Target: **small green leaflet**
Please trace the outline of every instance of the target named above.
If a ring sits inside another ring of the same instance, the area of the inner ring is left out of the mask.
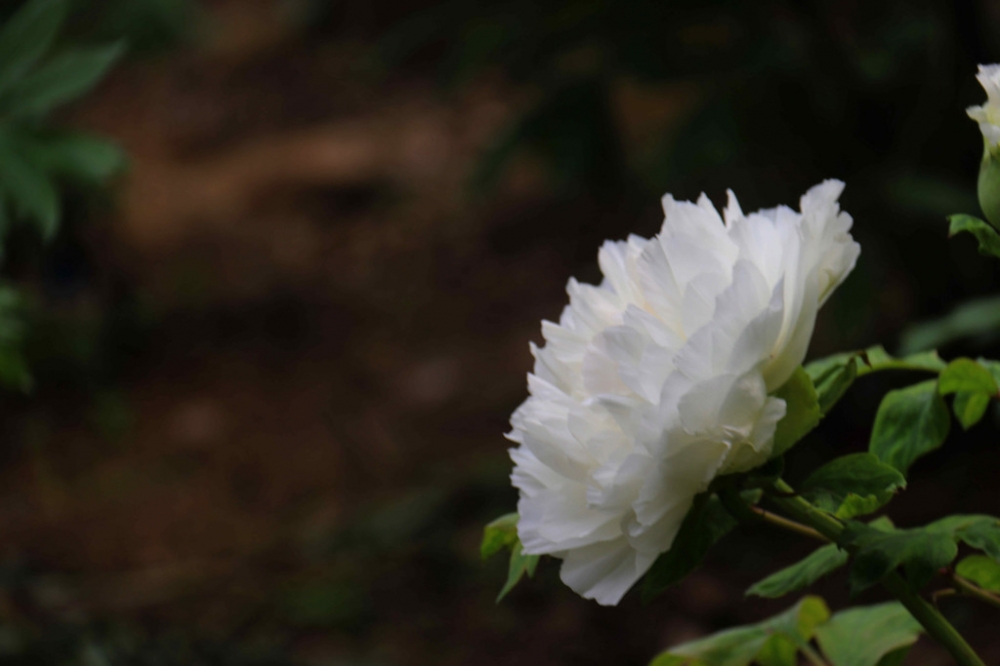
[[[897,490],[906,487],[906,480],[898,470],[882,462],[872,453],[857,453],[840,457],[824,465],[812,473],[802,484],[802,493],[818,506],[842,519],[847,519],[873,512],[889,501]]]
[[[25,3],[0,29],[0,91],[4,90],[26,73],[31,67],[47,53],[67,14],[68,4],[67,0],[35,0]]]
[[[879,582],[886,574],[900,566],[904,568],[911,583],[918,589],[927,583],[938,569],[951,563],[957,554],[957,546],[954,539],[950,534],[926,528],[908,529],[881,529],[855,522],[849,522],[840,540],[841,547],[854,549],[854,557],[849,575],[849,581],[852,596]]]
[[[980,555],[971,555],[960,561],[956,567],[956,573],[960,576],[969,580],[985,590],[993,592],[1000,592],[1000,564],[990,558]]]
[[[512,548],[518,542],[517,525],[519,518],[518,513],[510,513],[502,516],[489,523],[484,529],[484,534],[480,549],[482,559],[486,559],[505,548]]]
[[[759,623],[731,629],[674,647],[655,658],[649,666],[747,666],[752,663],[764,666],[795,666],[800,663],[798,653],[806,650],[810,654],[809,663],[818,663],[822,657],[833,666],[896,666],[923,630],[900,603],[894,602],[848,609],[831,616],[825,602],[817,596],[806,596],[794,606],[781,614]],[[818,651],[809,643],[814,639],[819,647]]]
[[[659,556],[643,579],[642,598],[647,602],[694,571],[701,563],[710,547],[735,527],[736,521],[726,510],[718,498],[708,493],[702,493],[696,497],[693,506],[688,512],[670,549]]]
[[[534,555],[524,555],[517,533],[518,514],[513,513],[504,515],[488,524],[484,529],[484,535],[480,548],[481,556],[485,559],[505,548],[509,548],[511,552],[507,580],[496,600],[497,604],[507,595],[526,574],[530,577],[534,575],[540,556]]]
[[[745,594],[769,598],[777,598],[811,585],[821,578],[847,563],[849,557],[847,552],[841,549],[835,544],[829,544],[819,548],[802,560],[771,575],[756,583],[747,590]]]
[[[819,422],[821,414],[817,393],[809,376],[803,368],[798,367],[789,380],[775,392],[775,396],[784,400],[786,404],[786,414],[776,426],[772,456],[780,456],[812,430]]]
[[[842,353],[810,362],[804,368],[815,386],[821,411],[825,416],[840,399],[856,378],[878,371],[893,370],[919,371],[937,373],[947,366],[934,351],[917,353],[901,358],[896,358],[888,354],[880,344],[861,351]]]
[[[940,374],[938,388],[940,395],[946,395],[961,392],[980,392],[992,397],[998,396],[998,390],[997,383],[992,374],[986,367],[969,358],[960,358],[952,361]]]
[[[759,623],[731,629],[674,647],[654,659],[649,666],[745,666],[758,659],[762,652],[771,657],[787,652],[782,644],[791,645],[793,659],[798,646],[807,644],[813,637],[818,627],[830,618],[829,610],[823,599],[815,596],[807,596],[785,612]],[[771,659],[770,664],[790,663]]]
[[[889,392],[882,401],[877,413],[869,445],[869,451],[904,474],[915,460],[941,446],[947,437],[950,427],[950,415],[947,407],[937,389],[937,381],[930,380],[912,386]]]
[[[975,236],[979,244],[979,252],[984,255],[1000,258],[1000,235],[989,225],[981,219],[966,214],[957,214],[949,217],[949,238],[961,232],[968,232]]]
[[[963,542],[973,548],[983,551],[995,561],[1000,563],[1000,519],[986,515],[952,515],[927,525],[926,530],[947,534],[952,538]]]
[[[874,666],[885,664],[885,658],[903,651],[916,642],[922,630],[921,626],[899,602],[890,602],[872,606],[853,608],[835,614],[830,621],[816,628],[816,638],[825,656],[833,666]]]
[[[939,379],[939,392],[943,395],[954,393],[953,410],[963,429],[967,430],[978,422],[983,417],[991,399],[997,398],[998,392],[997,382],[990,370],[981,363],[967,358],[960,358],[951,362],[942,372]]]

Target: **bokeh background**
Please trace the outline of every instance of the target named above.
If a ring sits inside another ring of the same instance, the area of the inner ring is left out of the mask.
[[[657,232],[661,194],[724,201],[726,187],[736,190],[745,210],[790,203],[822,178],[841,177],[863,254],[857,269],[821,314],[811,356],[883,342],[891,351],[941,345],[943,355],[1000,355],[1000,271],[966,238],[947,239],[945,214],[978,211],[974,190],[982,139],[963,109],[985,98],[973,76],[977,63],[1000,60],[1000,2],[982,0],[953,2],[532,0],[501,2],[402,0],[76,0],[65,42],[125,41],[128,53],[93,93],[60,111],[52,122],[111,138],[128,154],[129,167],[106,188],[66,188],[63,224],[51,244],[23,224],[8,233],[1,276],[20,290],[20,339],[33,387],[6,390],[0,405],[0,664],[291,664],[397,666],[432,664],[642,664],[670,644],[776,612],[794,601],[744,600],[742,590],[777,566],[808,553],[812,545],[778,533],[735,532],[714,550],[701,570],[647,607],[633,594],[611,610],[580,599],[559,583],[554,560],[495,606],[507,563],[478,559],[482,525],[514,507],[504,433],[510,412],[524,399],[529,340],[540,341],[539,320],[559,316],[568,276],[597,281],[596,251],[602,239]],[[916,525],[949,512],[1000,512],[997,415],[965,434],[955,425],[946,448],[916,464],[910,488],[889,507],[898,525]],[[880,396],[907,376],[862,379],[824,425],[788,456],[790,481],[834,454],[863,449]],[[1000,663],[999,612],[949,597],[941,606],[990,663]],[[844,577],[836,575],[815,587],[836,608],[848,604]],[[943,651],[922,640],[905,664],[949,664]],[[5,0],[3,16],[24,3]]]

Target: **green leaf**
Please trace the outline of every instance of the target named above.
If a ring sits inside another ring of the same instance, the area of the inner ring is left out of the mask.
[[[124,168],[126,161],[123,151],[116,145],[103,139],[80,134],[64,134],[55,136],[35,137],[23,142],[23,150],[26,160],[47,173],[88,183],[101,183]]]
[[[939,394],[944,395],[960,392],[976,392],[983,393],[989,396],[996,396],[998,392],[997,384],[991,372],[982,365],[968,358],[959,358],[951,362],[940,374],[938,386]]]
[[[960,561],[956,567],[957,574],[973,582],[980,587],[991,592],[1000,592],[1000,564],[990,558],[980,555],[971,555]]]
[[[807,587],[831,572],[844,565],[848,560],[848,553],[840,548],[835,544],[829,544],[819,548],[802,560],[771,575],[756,583],[747,590],[746,594],[769,598],[777,598],[794,591]]]
[[[747,666],[763,652],[764,658],[772,664],[782,664],[776,660],[787,648],[788,643],[794,646],[805,644],[815,635],[817,628],[829,619],[829,611],[825,602],[817,596],[807,596],[783,613],[756,624],[726,630],[670,649],[653,660],[649,666],[674,666],[689,665],[724,666]],[[784,640],[784,646],[781,641],[771,642],[776,636]]]
[[[979,253],[987,256],[1000,257],[1000,235],[992,227],[982,220],[972,216],[963,214],[949,216],[949,238],[961,232],[968,232],[975,236],[979,244]]]
[[[920,625],[898,601],[871,606],[854,608],[837,613],[827,622],[817,628],[816,638],[824,654],[833,666],[878,666],[887,664],[881,660],[889,656],[898,657],[896,653],[916,642],[922,630]]]
[[[881,345],[876,345],[865,350],[862,354],[865,365],[859,369],[859,377],[875,371],[899,370],[924,371],[938,373],[946,367],[945,363],[938,355],[936,351],[919,352],[899,358],[889,355]]]
[[[961,391],[956,393],[953,402],[953,412],[965,431],[978,423],[985,414],[991,400],[989,395],[979,392],[969,392]]]
[[[839,542],[842,547],[855,549],[855,554],[849,576],[851,594],[855,595],[877,583],[888,573],[900,566],[904,567],[911,582],[917,589],[926,584],[938,569],[949,564],[957,554],[957,545],[950,534],[925,528],[903,530],[897,529],[885,530],[854,522],[849,522]]]
[[[43,115],[60,105],[73,100],[89,91],[103,78],[107,71],[123,52],[121,43],[108,46],[84,49],[63,54],[55,58],[14,84],[2,98],[4,108],[17,115],[24,116]]]
[[[802,484],[802,492],[821,508],[830,512],[843,520],[875,511],[889,501],[897,490],[906,487],[905,477],[896,469],[882,462],[872,453],[857,453],[840,457],[824,465],[811,474]]]
[[[920,457],[940,447],[947,437],[950,427],[950,416],[946,405],[937,390],[936,381],[930,380],[902,389],[889,392],[883,400],[877,413],[868,449],[884,462],[894,467],[905,474],[912,463]]]
[[[799,366],[789,380],[775,392],[775,396],[786,401],[786,414],[776,426],[772,456],[778,456],[784,453],[813,429],[819,422],[821,415],[817,394],[810,377],[804,369]]]
[[[485,559],[505,548],[512,548],[518,542],[517,525],[519,518],[518,513],[510,513],[498,518],[485,526],[483,538],[480,548],[481,557]]]
[[[858,375],[858,356],[852,356],[842,365],[838,365],[821,376],[818,381],[814,378],[815,387],[818,397],[821,414],[827,414],[842,397],[850,387]]]
[[[0,91],[7,89],[11,84],[25,74],[49,49],[67,13],[68,4],[67,0],[30,0],[4,24],[0,32]]]
[[[647,602],[685,577],[699,566],[710,548],[736,526],[736,521],[726,510],[718,498],[707,493],[703,493],[698,496],[685,518],[670,549],[659,556],[645,576],[642,589],[642,599]]]
[[[973,548],[983,551],[1000,564],[1000,519],[992,516],[974,514],[972,515],[954,515],[943,518],[928,525],[926,529],[947,534],[956,540],[960,540]]]
[[[0,189],[20,215],[36,221],[44,239],[51,240],[58,228],[60,213],[59,206],[60,202],[58,193],[44,173],[24,160],[14,151],[7,141],[0,140]]]
[[[540,556],[536,555],[524,555],[522,552],[522,545],[518,540],[511,549],[511,553],[507,580],[504,586],[496,598],[496,603],[500,602],[516,585],[523,577],[526,573],[530,578],[534,575]]]

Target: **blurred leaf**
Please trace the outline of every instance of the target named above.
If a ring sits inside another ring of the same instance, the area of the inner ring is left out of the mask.
[[[898,601],[876,605],[849,609],[838,613],[816,629],[816,638],[824,654],[833,666],[885,666],[884,658],[912,645],[916,642],[922,630],[921,626]]]
[[[65,17],[68,4],[66,0],[29,0],[0,29],[0,93],[6,91],[12,83],[21,78],[49,49]]]
[[[808,643],[818,629],[830,616],[826,603],[819,597],[807,596],[783,613],[756,624],[726,630],[713,635],[674,647],[654,659],[649,666],[678,666],[690,664],[712,666],[747,666],[762,652],[773,637],[778,636],[797,646]],[[774,645],[768,647],[769,658],[774,658]]]
[[[507,581],[496,598],[496,603],[500,602],[516,585],[523,577],[526,573],[530,578],[534,575],[540,556],[536,555],[524,555],[522,552],[522,545],[518,540],[513,546],[511,550]]]
[[[80,134],[61,134],[53,136],[34,137],[24,143],[24,151],[26,159],[47,173],[93,184],[99,184],[123,169],[126,163],[126,157],[120,148],[107,140]]]
[[[879,406],[868,449],[881,460],[905,474],[914,461],[941,446],[947,437],[950,427],[950,415],[947,407],[937,390],[937,381],[930,380],[905,388],[889,392]]]
[[[950,237],[962,232],[968,232],[975,236],[979,244],[979,252],[984,255],[1000,258],[1000,235],[992,227],[982,220],[969,215],[959,214],[948,218],[950,223],[949,232]]]
[[[965,303],[956,308],[946,316],[936,320],[915,325],[906,329],[901,337],[900,349],[903,353],[942,346],[958,339],[990,334],[1000,335],[1000,297],[989,297]]]
[[[642,598],[647,602],[685,577],[699,566],[710,548],[736,526],[736,521],[723,506],[718,498],[703,492],[697,498],[686,516],[670,549],[659,556],[643,579]]]
[[[2,106],[18,116],[31,116],[44,115],[56,107],[79,97],[92,89],[104,76],[113,63],[120,57],[124,50],[122,44],[106,46],[68,52],[54,58],[10,87],[2,98]]]
[[[786,414],[778,423],[775,432],[772,456],[780,456],[809,433],[819,422],[821,415],[817,393],[809,376],[803,368],[798,367],[788,381],[775,392],[775,397],[783,399],[786,404]]]
[[[857,453],[840,457],[824,465],[811,474],[802,484],[802,492],[821,508],[835,514],[838,518],[847,519],[877,510],[892,498],[896,490],[907,487],[905,477],[896,469],[882,462],[872,453]]]
[[[794,591],[807,587],[826,575],[847,563],[849,556],[847,552],[841,549],[835,544],[829,544],[819,548],[802,560],[771,575],[753,585],[746,591],[746,595],[754,595],[767,598],[777,598]]]
[[[0,135],[0,189],[21,216],[29,218],[36,223],[44,239],[49,240],[55,235],[59,222],[59,195],[46,175],[38,169],[27,162],[14,151],[10,142]]]
[[[485,559],[505,548],[512,548],[518,540],[517,525],[519,517],[517,513],[509,513],[494,520],[484,528],[484,534],[480,549],[481,557]]]
[[[954,359],[940,374],[938,386],[939,394],[944,395],[960,392],[979,392],[991,396],[996,396],[998,392],[997,384],[989,370],[971,359],[965,358]]]
[[[850,587],[852,596],[879,582],[886,574],[900,566],[904,567],[911,583],[918,589],[926,584],[938,569],[949,564],[957,554],[957,546],[953,537],[947,533],[927,528],[885,530],[854,522],[849,522],[842,536],[841,546],[854,548],[855,552],[849,576]]]
[[[988,557],[980,555],[971,555],[960,561],[956,567],[957,574],[973,582],[980,587],[991,592],[1000,592],[1000,564]]]

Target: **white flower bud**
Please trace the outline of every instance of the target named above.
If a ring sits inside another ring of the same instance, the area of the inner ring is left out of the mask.
[[[518,532],[526,554],[549,554],[562,559],[561,579],[575,591],[604,605],[614,605],[672,543],[694,498],[716,475],[753,469],[769,459],[776,425],[785,413],[785,401],[768,395],[785,382],[805,356],[819,307],[852,269],[861,250],[849,234],[852,218],[838,209],[842,183],[831,179],[809,190],[800,200],[801,213],[784,206],[744,215],[731,191],[723,219],[704,194],[696,204],[663,197],[665,220],[658,237],[605,243],[597,257],[605,279],[599,287],[569,281],[569,302],[558,323],[542,322],[545,347],[531,347],[536,361],[528,380],[530,396],[511,417],[513,483],[520,491]]]

